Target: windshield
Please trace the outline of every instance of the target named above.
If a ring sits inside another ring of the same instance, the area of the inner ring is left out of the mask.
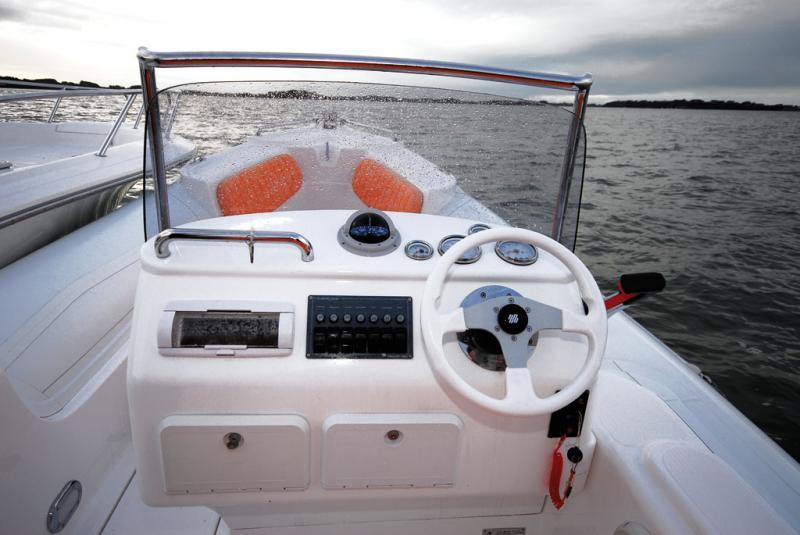
[[[477,220],[490,224],[509,224],[552,235],[568,135],[574,116],[562,106],[541,101],[454,90],[365,83],[300,81],[296,82],[227,82],[184,85],[162,91],[159,99],[164,136],[185,138],[197,146],[196,160],[168,174],[170,217],[172,227],[198,219],[266,211],[376,208],[388,211],[422,212]],[[583,174],[583,134],[581,136],[561,242],[573,249]],[[155,214],[148,213],[150,236],[154,233]]]

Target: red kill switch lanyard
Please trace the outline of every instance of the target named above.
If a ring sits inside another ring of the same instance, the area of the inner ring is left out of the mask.
[[[552,455],[552,462],[549,485],[549,493],[551,501],[557,510],[562,508],[566,502],[572,490],[577,463],[573,463],[572,467],[570,470],[563,498],[560,494],[560,486],[563,470],[564,460],[560,450],[566,439],[566,435],[562,435],[555,448]]]

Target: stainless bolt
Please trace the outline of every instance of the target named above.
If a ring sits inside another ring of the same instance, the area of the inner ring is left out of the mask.
[[[516,341],[517,340],[517,336],[516,335],[512,335],[511,337],[512,341]]]
[[[494,325],[494,329],[497,333],[498,332],[500,331],[500,327],[496,325],[495,327]]]
[[[532,327],[530,326],[528,326],[526,330],[528,331],[526,332],[532,332]]]
[[[525,307],[525,311],[528,313],[532,312],[531,311],[530,307]]]
[[[514,299],[513,297],[509,297],[508,300],[509,303],[514,303]]]

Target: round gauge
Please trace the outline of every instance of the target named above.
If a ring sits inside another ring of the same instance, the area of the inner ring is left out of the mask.
[[[457,264],[470,264],[476,262],[481,257],[482,251],[480,247],[476,247],[469,250],[456,261]],[[438,245],[438,251],[440,255],[444,255],[450,247],[465,237],[462,235],[451,235],[443,238]]]
[[[433,254],[433,247],[427,242],[420,240],[415,240],[408,242],[405,248],[405,254],[410,258],[416,260],[428,260]]]
[[[478,223],[471,226],[468,231],[468,234],[473,234],[484,230],[488,230],[490,227],[487,225],[482,223]]]
[[[496,243],[495,248],[496,254],[503,260],[511,264],[524,266],[533,264],[538,260],[538,252],[534,246],[526,243],[511,241],[501,241]]]

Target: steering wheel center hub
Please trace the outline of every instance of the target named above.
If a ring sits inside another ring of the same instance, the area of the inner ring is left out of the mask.
[[[512,335],[516,335],[523,332],[527,328],[529,321],[528,315],[526,311],[521,305],[511,303],[504,306],[499,310],[497,317],[498,323],[501,329],[506,333]]]

